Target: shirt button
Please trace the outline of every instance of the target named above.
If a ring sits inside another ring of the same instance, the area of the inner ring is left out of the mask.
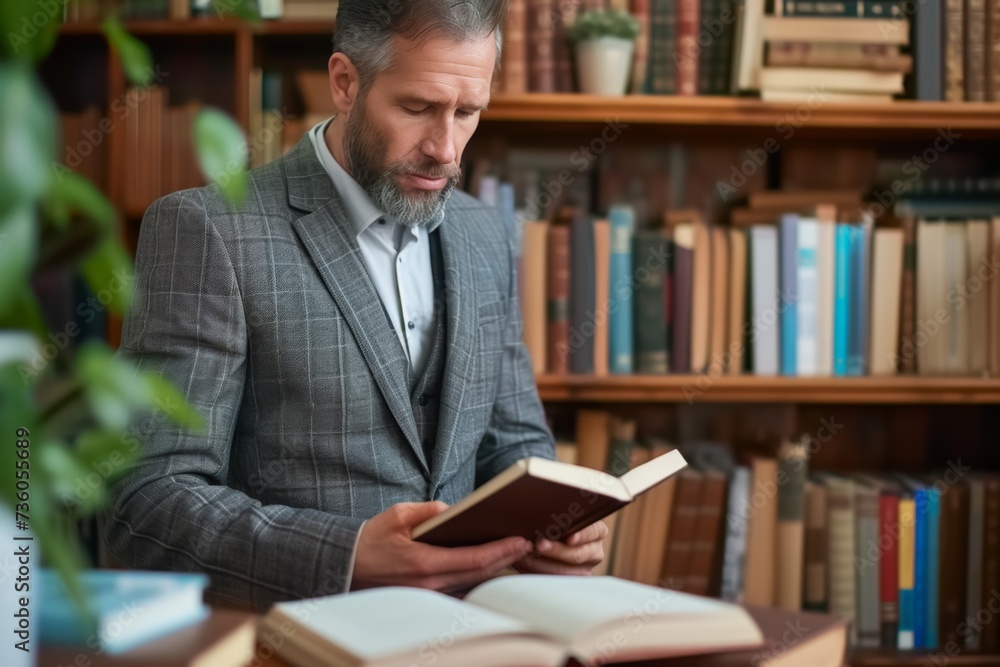
[[[398,259],[398,263],[402,264],[403,263],[403,259],[401,257]]]
[[[425,393],[419,396],[418,401],[419,405],[423,407],[428,405],[431,401],[431,397]]]
[[[413,321],[409,321],[407,324],[408,328],[412,330],[413,329],[415,328],[415,324]]]
[[[382,225],[386,224],[386,221],[383,219],[379,219],[378,222],[378,224]]]

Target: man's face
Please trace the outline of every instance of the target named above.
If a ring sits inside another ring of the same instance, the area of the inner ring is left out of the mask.
[[[344,149],[348,168],[355,179],[371,196],[375,205],[408,226],[428,225],[443,218],[445,206],[460,177],[460,162],[465,147],[477,127],[481,110],[488,105],[496,55],[494,35],[463,42],[431,37],[420,41],[394,38],[394,65],[378,75],[365,95],[359,99],[349,114],[345,130]]]

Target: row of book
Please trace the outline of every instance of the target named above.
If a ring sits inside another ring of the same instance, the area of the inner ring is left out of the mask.
[[[150,20],[184,20],[199,16],[224,16],[234,10],[238,5],[251,7],[264,19],[333,21],[336,17],[339,4],[338,0],[255,0],[248,3],[243,0],[89,0],[85,2],[65,2],[63,21],[74,23],[99,21],[112,14],[127,20],[141,19]]]
[[[157,198],[171,192],[204,185],[205,181],[197,162],[194,145],[194,121],[201,107],[199,103],[192,102],[179,106],[169,106],[169,90],[164,85],[147,89],[128,88],[123,107],[126,161],[131,167],[125,171],[123,179],[123,208],[130,214],[142,212]]]
[[[810,442],[784,442],[775,457],[756,456],[739,465],[728,446],[712,442],[679,446],[691,467],[605,521],[613,529],[605,547],[609,556],[600,571],[637,581],[746,604],[830,612],[850,621],[852,643],[861,648],[932,649],[954,642],[962,650],[1000,650],[1000,625],[981,621],[1000,581],[1000,476],[973,473],[958,461],[935,476],[809,473]],[[620,474],[674,448],[664,440],[637,440],[634,423],[599,411],[578,411],[576,443],[562,442],[556,452],[563,460]]]
[[[874,226],[872,210],[853,192],[797,192],[766,191],[750,194],[748,206],[731,211],[732,225],[708,224],[694,211],[668,211],[661,226],[637,230],[632,206],[612,205],[606,219],[595,219],[579,207],[563,207],[551,221],[525,221],[521,230],[521,297],[525,338],[536,373],[589,375],[687,373],[819,376],[891,375],[902,372],[936,375],[987,375],[1000,373],[1000,286],[995,285],[993,262],[1000,248],[1000,207],[990,201],[963,218],[919,215],[922,204],[905,200],[901,204],[908,212],[899,225]],[[509,187],[497,191],[512,198]],[[500,209],[512,210],[509,200]]]
[[[107,167],[107,154],[108,132],[102,131],[101,122],[104,117],[98,107],[92,105],[81,112],[61,112],[59,117],[63,151],[59,158],[60,163],[91,181],[97,187],[103,189],[105,182],[105,174]]]

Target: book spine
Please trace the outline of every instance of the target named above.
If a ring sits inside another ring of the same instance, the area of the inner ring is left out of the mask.
[[[919,649],[928,647],[926,641],[928,567],[928,513],[927,494],[925,489],[919,489],[914,492],[914,500],[916,521],[915,527],[914,569],[913,616],[914,648]]]
[[[847,225],[838,224],[836,236],[836,253],[834,311],[834,376],[846,376],[848,368],[848,345],[850,326],[851,246],[851,228]]]
[[[965,53],[965,101],[981,102],[987,100],[987,76],[986,69],[988,55],[986,45],[986,36],[987,25],[986,6],[987,0],[966,0]]]
[[[860,18],[888,18],[903,17],[903,12],[899,2],[892,0],[856,0],[852,1],[830,0],[785,0],[782,4],[786,16],[815,17]]]
[[[896,649],[898,634],[899,554],[898,537],[899,515],[899,499],[897,495],[889,493],[882,493],[879,498],[878,535],[878,547],[886,546],[881,551],[879,562],[879,599],[880,611],[881,647],[887,649]]]
[[[851,323],[848,363],[848,374],[854,376],[863,376],[868,374],[869,366],[869,327],[871,299],[870,257],[872,242],[871,237],[873,226],[867,223],[853,226],[852,247]]]
[[[610,279],[610,295],[611,301],[609,341],[610,357],[610,373],[615,374],[631,374],[633,370],[633,338],[632,325],[633,321],[632,276],[633,272],[632,251],[632,240],[634,233],[634,211],[628,206],[614,206],[610,212],[611,238]]]
[[[943,41],[940,36],[942,21],[943,2],[925,2],[919,6],[916,17],[914,53],[916,57],[916,96],[918,100],[929,101],[940,101],[944,99],[943,66]]]
[[[850,483],[843,485],[839,483],[828,485],[829,529],[829,612],[839,616],[850,624],[851,645],[855,643],[857,628],[855,621],[857,594],[854,562],[855,552],[855,511]]]
[[[781,311],[781,375],[797,376],[797,359],[798,309],[797,286],[798,233],[799,219],[797,215],[782,216],[780,227],[780,288],[784,307]]]
[[[809,483],[807,487],[805,499],[806,504],[805,521],[805,558],[803,609],[811,611],[825,612],[827,608],[827,495],[825,486]]]
[[[594,337],[596,322],[595,248],[594,225],[589,216],[581,213],[573,221],[570,234],[571,249],[570,258],[572,267],[570,273],[570,327],[569,338],[570,350],[569,361],[571,373],[589,375],[594,372]]]
[[[574,23],[579,10],[580,0],[559,0],[558,5],[554,5],[554,55],[556,86],[556,92],[565,93],[571,93],[577,91],[575,74],[573,68],[574,59],[571,50],[572,46],[568,37],[568,27]]]
[[[880,646],[879,571],[878,556],[878,544],[879,494],[873,489],[864,488],[856,496],[857,537],[856,552],[858,593],[857,644],[859,648],[876,648]]]
[[[720,596],[724,600],[736,603],[741,602],[743,587],[743,566],[746,552],[748,520],[746,503],[750,490],[750,470],[744,466],[739,466],[732,474],[727,502],[726,531],[723,560],[722,579]]]
[[[900,650],[914,650],[915,584],[915,503],[913,498],[907,497],[899,500],[899,559],[898,564],[899,584],[898,599],[899,609],[898,632],[896,648]]]
[[[659,232],[638,232],[634,238],[634,265],[640,268],[636,271],[635,310],[635,338],[636,372],[644,374],[665,374],[668,370],[668,355],[666,344],[665,316],[663,311],[666,267],[663,259],[666,253],[665,239]]]
[[[567,374],[569,370],[569,358],[570,354],[569,337],[570,245],[570,227],[565,225],[554,225],[549,229],[548,250],[548,292],[547,307],[548,373],[553,374]]]
[[[691,358],[690,347],[692,312],[692,301],[694,262],[693,251],[689,248],[675,246],[674,275],[673,285],[674,291],[672,320],[673,324],[672,349],[670,355],[671,371],[675,373],[688,373],[691,369]]]
[[[797,256],[797,323],[796,339],[797,345],[796,358],[797,374],[801,376],[815,376],[818,372],[818,339],[817,324],[819,304],[819,280],[817,263],[819,234],[818,223],[813,220],[800,222],[798,233]]]
[[[973,478],[968,484],[969,498],[968,550],[966,568],[966,599],[965,616],[972,618],[978,614],[982,607],[982,571],[985,536],[984,532],[985,492],[985,485],[982,479]],[[965,635],[965,648],[972,651],[979,651],[981,642],[981,627],[977,624],[970,627]]]
[[[699,70],[699,53],[701,49],[698,43],[699,20],[701,0],[677,0],[677,51],[676,55],[677,81],[677,91],[679,95],[693,96],[698,94]]]
[[[986,64],[986,80],[987,98],[991,101],[1000,101],[1000,0],[987,0],[988,15],[987,19]]]
[[[631,12],[639,24],[639,33],[635,42],[632,76],[630,91],[634,94],[641,94],[648,91],[646,87],[650,58],[650,48],[652,37],[651,0],[631,0],[630,6]]]
[[[678,0],[651,0],[651,32],[649,58],[649,72],[647,89],[653,94],[668,95],[677,93],[677,72],[673,57],[677,47],[677,25],[676,8]]]
[[[760,329],[754,332],[752,353],[754,374],[761,376],[777,375],[779,371],[780,339],[779,325],[776,316],[783,303],[779,295],[778,244],[776,229],[770,226],[756,226],[752,229],[750,255],[752,270],[751,288],[752,292],[752,321]]]
[[[700,473],[689,469],[679,474],[670,528],[670,532],[661,577],[665,587],[677,590],[687,590],[693,547],[696,537],[703,481]]]
[[[726,477],[720,473],[706,473],[703,480],[697,518],[697,523],[686,581],[686,591],[698,595],[711,595],[713,568],[716,564],[716,558],[726,496]]]
[[[927,578],[926,593],[927,603],[926,610],[925,647],[930,649],[938,647],[939,604],[940,600],[939,592],[940,582],[939,578],[940,566],[940,498],[937,490],[930,487],[927,491]]]
[[[986,484],[984,493],[983,518],[982,583],[979,604],[986,608],[995,599],[1000,588],[1000,481],[991,478]],[[1000,623],[993,622],[982,626],[979,649],[984,652],[995,652],[1000,650]]]
[[[594,348],[594,375],[602,377],[608,375],[609,369],[609,337],[610,249],[610,224],[608,220],[602,219],[594,222],[594,262],[595,304],[593,348]]]
[[[960,625],[965,620],[969,529],[969,495],[967,487],[963,485],[950,485],[945,489],[940,501],[941,509],[939,541],[941,546],[939,574],[940,599],[939,630],[939,645],[946,645],[951,641],[957,646],[962,646],[965,640],[964,633],[959,633],[965,627]]]
[[[556,15],[554,0],[532,0],[528,5],[529,19],[528,32],[529,91],[536,93],[554,93],[556,89],[555,36],[554,16]]]
[[[954,102],[960,102],[965,100],[965,75],[964,60],[965,56],[964,41],[965,26],[964,19],[964,0],[945,0],[945,35],[944,39],[945,77],[944,100]]]
[[[668,373],[673,367],[674,363],[671,357],[673,351],[675,295],[676,247],[671,239],[665,239],[667,254],[664,276],[664,286],[663,291],[664,341],[668,364]]]
[[[790,611],[800,610],[802,601],[802,571],[804,556],[804,538],[805,484],[807,473],[807,457],[805,446],[800,444],[785,444],[778,461],[779,468],[778,479],[784,480],[778,491],[777,557],[776,570],[776,602],[780,608]]]
[[[501,75],[502,79],[501,89],[505,94],[516,95],[525,93],[528,89],[528,44],[527,40],[528,12],[528,0],[510,0],[507,19],[504,25]]]
[[[916,362],[917,355],[913,343],[916,321],[916,220],[914,216],[908,215],[901,220],[904,239],[903,270],[900,306],[900,321],[899,325],[900,337],[898,352],[899,362],[897,366],[900,373],[913,374],[917,371]]]

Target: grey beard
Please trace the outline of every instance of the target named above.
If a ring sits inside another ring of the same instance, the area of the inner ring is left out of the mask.
[[[457,179],[450,179],[444,188],[432,196],[420,197],[407,197],[396,185],[390,173],[383,173],[366,189],[375,206],[386,213],[401,225],[412,228],[432,227],[440,223],[444,218],[447,204],[457,184]]]

